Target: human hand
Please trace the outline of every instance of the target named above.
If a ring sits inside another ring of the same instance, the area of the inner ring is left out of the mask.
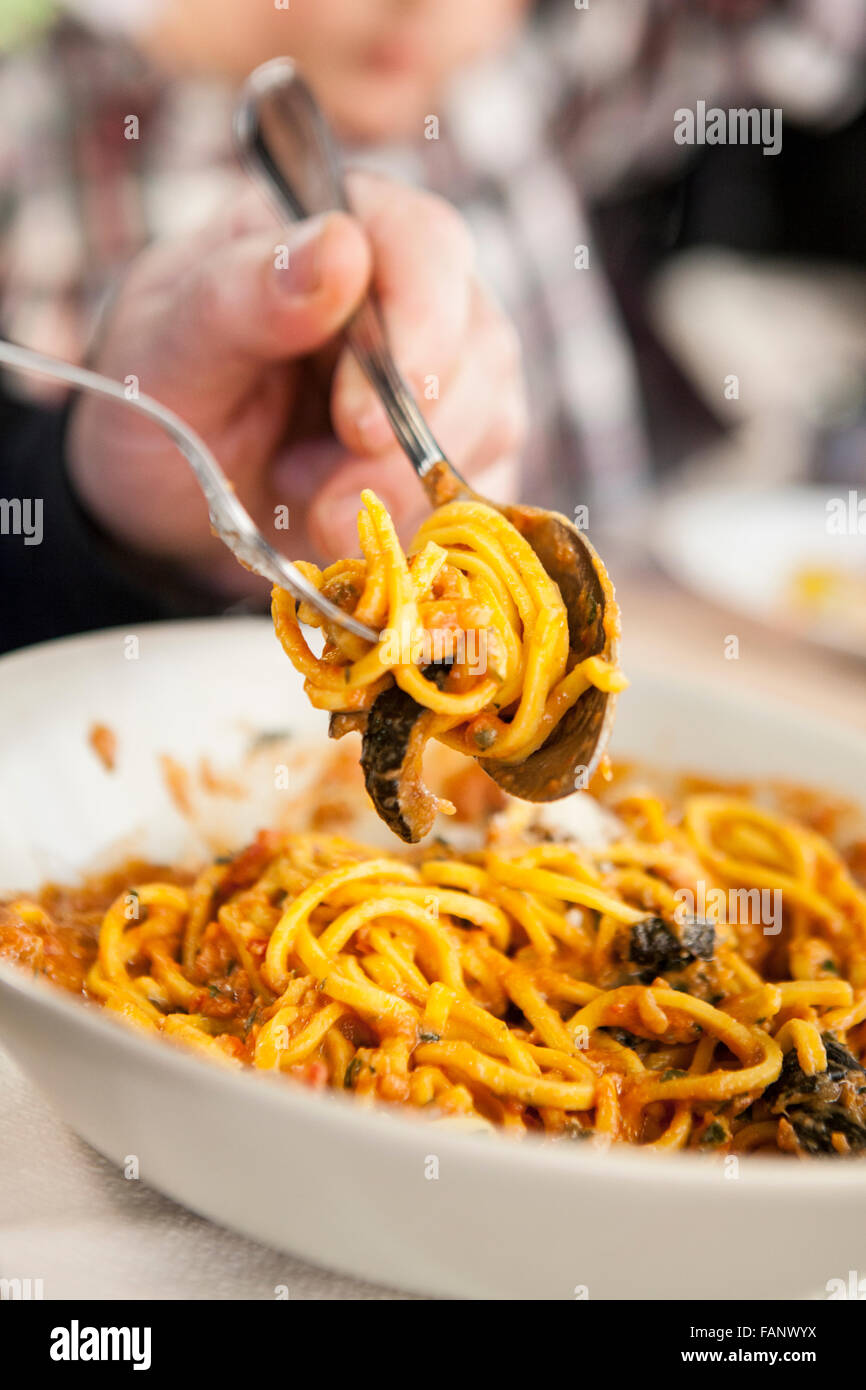
[[[292,558],[329,558],[357,552],[356,518],[362,486],[377,490],[405,536],[430,506],[350,350],[334,341],[372,280],[379,294],[395,356],[444,450],[482,492],[503,498],[514,494],[525,411],[516,333],[474,278],[470,238],[457,213],[441,200],[375,175],[355,174],[348,180],[355,216],[334,213],[283,229],[253,191],[195,236],[143,252],[120,287],[91,360],[96,369],[117,379],[137,378],[139,389],[179,413],[207,442],[253,517],[273,543]],[[206,505],[187,463],[151,422],[112,402],[84,396],[71,413],[67,453],[71,483],[84,506],[113,541],[138,554],[170,564],[228,597],[250,593],[257,585],[210,532]],[[289,247],[288,268],[274,266],[279,244]],[[281,508],[288,508],[289,532],[274,527]]]

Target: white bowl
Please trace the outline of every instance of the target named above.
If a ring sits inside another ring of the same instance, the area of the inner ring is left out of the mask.
[[[348,1096],[312,1093],[283,1078],[225,1072],[167,1045],[140,1037],[100,1013],[7,966],[0,973],[0,1037],[75,1130],[116,1163],[137,1154],[143,1180],[217,1222],[313,1261],[395,1287],[429,1294],[501,1298],[792,1298],[813,1296],[866,1261],[866,1165],[745,1158],[735,1168],[699,1155],[652,1155],[635,1150],[490,1138],[449,1132],[414,1116],[362,1108]],[[304,743],[322,735],[321,716],[309,710],[265,620],[226,620],[150,627],[73,639],[7,656],[0,663],[0,895],[36,885],[46,874],[73,873],[142,838],[145,854],[188,852],[190,829],[171,804],[156,763],[165,751],[188,763],[201,751],[222,765],[241,756],[251,730],[289,725]],[[866,782],[866,738],[782,708],[733,696],[727,671],[718,689],[637,676],[620,706],[614,751],[710,771],[803,778],[857,796]],[[86,742],[93,721],[107,721],[119,735],[118,769],[106,773]],[[273,802],[273,787],[261,779],[249,803],[237,804],[229,817],[238,833]],[[139,659],[126,659],[130,634],[139,638]]]

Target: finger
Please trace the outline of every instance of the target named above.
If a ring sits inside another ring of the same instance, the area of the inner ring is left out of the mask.
[[[350,181],[351,202],[370,240],[373,258],[373,279],[383,310],[390,344],[399,367],[422,405],[449,382],[459,359],[470,313],[473,253],[468,230],[454,209],[438,198],[368,175],[353,175]],[[353,355],[345,352],[338,365],[332,393],[332,414],[336,431],[350,452],[379,453],[391,447],[392,437],[384,412]]]
[[[497,310],[484,292],[476,288],[471,323],[458,369],[440,400],[433,403],[427,417],[434,435],[448,458],[471,481],[474,472],[502,456],[518,456],[526,438],[527,415],[519,339],[511,323]]]
[[[340,465],[316,492],[309,504],[307,515],[307,530],[313,545],[328,560],[359,553],[357,517],[362,505],[360,497],[362,489],[371,488],[385,505],[404,541],[408,539],[407,531],[414,518],[430,510],[423,488],[404,456],[400,452],[379,458],[373,463],[368,459],[343,457]]]
[[[264,194],[258,187],[251,184],[243,188],[215,212],[204,231],[208,246],[214,249],[241,236],[273,228],[277,229],[282,225],[273,207]]]
[[[154,244],[143,255],[144,270],[140,270],[136,278],[145,281],[149,291],[174,289],[180,277],[201,268],[203,252],[210,255],[231,242],[253,233],[274,230],[274,243],[278,242],[280,224],[271,206],[256,187],[249,185],[224,203],[192,236],[188,231]]]
[[[344,213],[332,213],[277,233],[286,240],[277,243],[272,232],[257,232],[227,243],[208,256],[172,292],[164,371],[175,373],[182,366],[185,389],[208,384],[211,393],[226,389],[234,396],[244,385],[244,367],[258,371],[262,363],[292,360],[313,352],[329,341],[353,313],[366,288],[370,270],[369,246],[357,223]]]
[[[309,502],[306,515],[307,533],[317,552],[327,560],[359,554],[357,517],[361,507],[360,492],[365,488],[372,488],[391,514],[403,544],[407,545],[431,506],[423,487],[400,452],[375,459],[350,458],[340,462]],[[515,458],[493,458],[485,464],[477,460],[472,481],[481,494],[495,501],[511,501],[517,494],[518,468]]]

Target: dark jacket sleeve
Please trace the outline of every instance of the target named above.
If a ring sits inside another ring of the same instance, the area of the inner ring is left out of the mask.
[[[79,505],[70,486],[63,458],[67,412],[27,405],[11,397],[0,382],[0,651],[72,633],[166,618],[206,615],[219,609],[211,597],[165,585],[159,576],[144,578],[101,534]]]

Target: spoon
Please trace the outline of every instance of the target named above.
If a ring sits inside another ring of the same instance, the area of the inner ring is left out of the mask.
[[[618,618],[611,584],[596,551],[577,527],[561,514],[523,505],[503,506],[478,496],[444,456],[391,355],[379,305],[371,291],[344,332],[347,340],[382,403],[396,436],[435,508],[453,500],[478,500],[501,511],[529,542],[550,577],[558,584],[568,615],[570,646],[579,661],[599,653],[615,662],[618,656]],[[244,167],[265,190],[280,217],[299,220],[334,210],[350,211],[333,139],[319,105],[290,58],[276,58],[255,69],[242,88],[234,114],[235,141]],[[536,802],[557,800],[586,785],[602,758],[612,727],[616,696],[590,686],[558,724],[542,747],[518,765],[481,758],[481,766],[504,790],[521,799]]]

